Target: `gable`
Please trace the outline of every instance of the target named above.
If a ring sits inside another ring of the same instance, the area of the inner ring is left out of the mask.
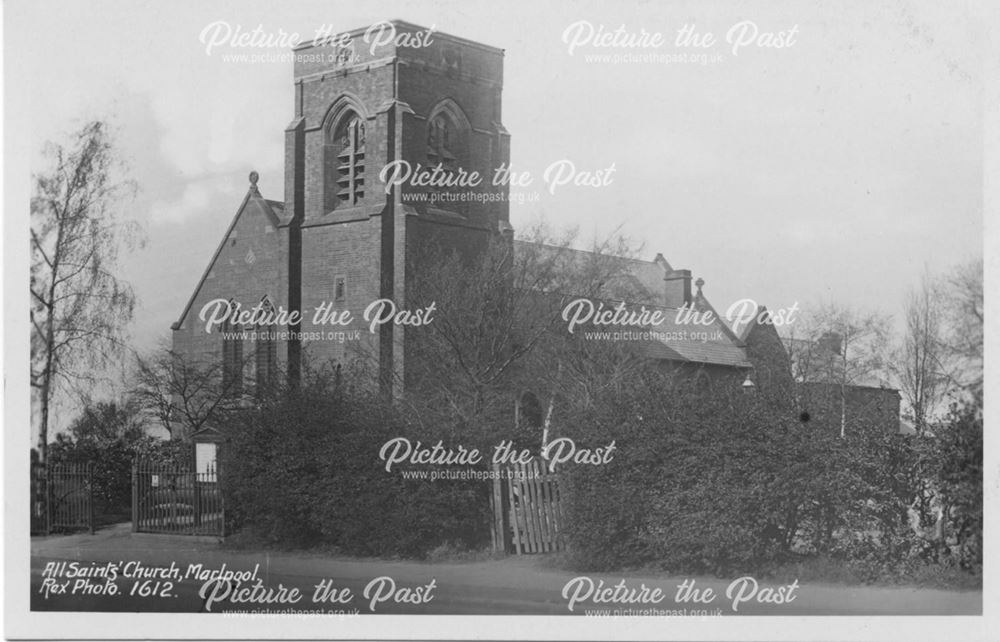
[[[260,194],[255,185],[251,186],[221,240],[177,321],[171,325],[171,330],[178,330],[183,326],[195,303],[204,290],[207,282],[215,278],[219,271],[225,271],[235,265],[241,260],[248,265],[253,265],[259,260],[273,260],[279,252],[280,244],[278,230],[282,223],[281,219],[275,211],[274,202],[265,200]],[[273,297],[276,284],[268,283],[266,290],[270,290]],[[219,295],[228,298],[234,294],[223,293]]]

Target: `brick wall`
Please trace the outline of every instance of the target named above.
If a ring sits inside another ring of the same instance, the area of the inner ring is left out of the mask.
[[[845,386],[845,410],[847,426],[857,425],[893,433],[900,432],[900,397],[898,391],[892,389],[861,386]],[[818,383],[808,382],[798,384],[799,398],[802,411],[809,414],[809,425],[839,432],[841,424],[841,389],[837,383]]]
[[[427,167],[427,125],[432,111],[446,99],[454,101],[468,125],[461,163],[463,170],[479,172],[485,184],[479,188],[489,190],[494,168],[509,159],[509,142],[500,122],[502,51],[442,35],[429,46],[417,49],[388,47],[373,56],[364,45],[355,50],[360,62],[342,68],[333,63],[304,62],[295,66],[297,89],[296,116],[304,120],[304,191],[302,237],[302,308],[305,316],[302,330],[305,336],[325,329],[360,331],[361,339],[308,341],[302,345],[306,358],[314,363],[332,360],[342,363],[360,359],[377,362],[392,346],[392,364],[397,375],[403,376],[406,329],[395,326],[390,332],[371,333],[362,313],[372,301],[389,295],[400,308],[407,306],[407,294],[415,278],[420,278],[419,258],[422,248],[432,241],[465,250],[474,247],[483,230],[498,230],[498,220],[508,221],[507,201],[444,206],[450,212],[430,211],[426,205],[409,203],[403,194],[428,188],[403,186],[390,198],[377,175],[392,157]],[[331,208],[326,194],[331,177],[326,164],[328,132],[347,108],[361,116],[365,123],[365,195],[358,204],[339,204]],[[337,310],[350,310],[354,321],[345,328],[313,324],[313,310],[325,301],[333,301]],[[286,211],[292,212],[294,136],[286,137]],[[344,301],[334,301],[336,282],[341,277],[346,285]],[[445,59],[446,48],[452,61],[457,50],[462,63],[450,68]],[[399,22],[399,32],[413,28]],[[356,46],[363,44],[354,32]]]
[[[205,323],[198,318],[204,305],[214,299],[233,299],[246,307],[254,307],[266,294],[275,306],[284,306],[287,296],[285,247],[287,230],[277,227],[271,209],[259,194],[251,194],[237,214],[233,225],[223,241],[218,253],[197,289],[188,310],[175,326],[172,335],[173,349],[188,356],[190,360],[221,361],[222,339],[216,327],[208,334],[205,330]],[[285,345],[280,341],[277,346],[279,363],[285,359]],[[251,362],[244,377],[247,382],[254,381]],[[244,347],[244,355],[252,354],[253,342],[247,341]]]

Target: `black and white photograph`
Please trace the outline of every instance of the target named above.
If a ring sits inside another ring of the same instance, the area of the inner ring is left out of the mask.
[[[985,285],[995,274],[997,75],[996,12],[977,2],[552,1],[200,2],[9,0],[3,4],[4,170],[4,633],[11,639],[474,639],[995,640],[997,445],[983,427],[992,416]]]

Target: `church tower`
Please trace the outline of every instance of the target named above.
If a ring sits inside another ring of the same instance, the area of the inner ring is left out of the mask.
[[[465,249],[486,235],[510,230],[506,186],[492,186],[495,169],[509,165],[509,136],[502,124],[501,103],[504,51],[401,21],[392,21],[302,44],[294,51],[295,117],[286,130],[285,214],[291,216],[287,239],[288,308],[303,311],[302,335],[332,329],[311,319],[316,306],[329,300],[338,310],[351,309],[358,327],[364,308],[376,299],[392,299],[399,309],[407,305],[407,296],[420,249],[431,242]],[[289,367],[296,371],[304,350],[311,359],[347,363],[364,352],[377,364],[383,391],[399,393],[405,379],[405,327],[385,323],[371,336],[365,324],[360,342],[319,341],[288,344]],[[456,185],[475,173],[480,177],[478,186]]]

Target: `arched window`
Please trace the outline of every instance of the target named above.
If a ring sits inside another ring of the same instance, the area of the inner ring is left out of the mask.
[[[364,120],[353,111],[348,110],[339,118],[334,126],[328,130],[326,156],[327,185],[326,194],[326,205],[329,210],[339,207],[356,205],[363,200],[365,193],[365,143],[366,136]]]
[[[444,170],[450,173],[458,170],[458,159],[452,148],[453,143],[457,143],[455,128],[448,117],[442,113],[433,118],[428,127],[427,146],[427,161],[433,167],[441,165]]]
[[[238,396],[242,394],[243,384],[243,351],[242,328],[234,324],[228,319],[221,325],[222,347],[222,377],[223,393],[227,396]],[[234,300],[229,300],[230,306],[234,305]]]
[[[264,325],[260,325],[256,328],[257,336],[255,348],[256,352],[255,357],[256,388],[258,396],[262,395],[275,381],[277,366],[277,344],[276,340],[277,328],[274,323]],[[266,294],[261,300],[263,313],[261,317],[266,318],[274,314],[274,308]]]
[[[467,167],[469,157],[468,150],[468,140],[471,127],[464,113],[452,99],[446,99],[431,110],[427,123],[426,150],[427,166],[434,168],[440,166],[446,175],[452,175],[462,169],[473,171]],[[451,188],[437,186],[430,189],[434,192],[439,193],[455,191]],[[448,206],[448,201],[443,200],[439,202],[447,209],[456,209]]]

